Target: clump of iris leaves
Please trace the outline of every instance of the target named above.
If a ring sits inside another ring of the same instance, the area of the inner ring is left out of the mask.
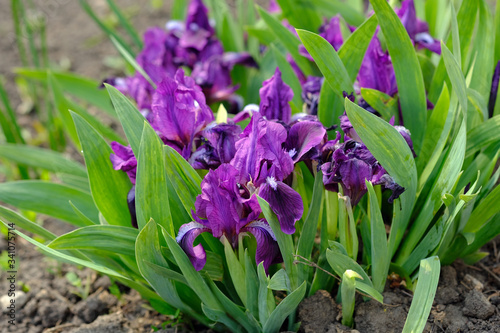
[[[21,214],[2,206],[0,216],[5,225],[14,224],[19,235],[57,259],[90,267],[139,292],[159,312],[172,316],[180,312],[220,331],[276,332],[284,326],[297,331],[295,312],[301,300],[321,289],[337,291],[337,299],[342,305],[342,323],[352,327],[355,292],[380,303],[389,273],[415,294],[403,332],[422,332],[429,314],[442,265],[460,258],[471,264],[486,256],[479,248],[500,232],[500,187],[496,186],[500,169],[495,170],[500,149],[500,107],[496,102],[500,70],[494,68],[500,57],[499,39],[495,34],[500,15],[486,0],[463,0],[457,12],[449,1],[324,1],[272,1],[267,11],[249,1],[236,1],[236,8],[229,8],[223,1],[173,1],[172,19],[164,27],[149,28],[141,40],[126,16],[112,0],[106,0],[117,22],[109,25],[83,0],[82,7],[110,38],[128,64],[128,75],[106,79],[103,84],[51,67],[43,54],[38,54],[32,24],[27,24],[26,11],[20,0],[12,3],[19,48],[25,67],[16,71],[34,98],[45,97],[45,121],[53,151],[27,145],[3,88],[0,92],[5,109],[1,123],[5,138],[0,147],[0,157],[13,163],[21,180],[0,183],[0,200],[21,210]],[[47,215],[74,225],[77,229],[58,237],[42,227],[28,211]],[[52,144],[59,136],[81,150],[86,168],[59,152],[66,144]],[[95,107],[120,120],[125,138],[86,110]]]

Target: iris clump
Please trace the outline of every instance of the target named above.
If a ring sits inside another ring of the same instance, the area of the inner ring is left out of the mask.
[[[439,278],[440,263],[449,264],[459,257],[471,263],[485,256],[479,248],[500,232],[499,192],[497,163],[500,140],[497,98],[500,70],[492,48],[474,46],[494,43],[493,22],[488,2],[463,0],[457,16],[451,6],[441,16],[451,18],[449,27],[429,1],[423,5],[428,23],[418,17],[413,0],[405,0],[395,9],[385,0],[374,0],[360,13],[352,2],[314,1],[305,6],[272,0],[269,12],[239,0],[234,9],[219,1],[175,1],[173,17],[186,19],[146,30],[142,43],[137,35],[135,48],[121,44],[118,32],[109,33],[116,46],[137,72],[132,76],[108,79],[106,89],[127,138],[99,123],[97,119],[71,103],[74,96],[98,107],[110,107],[105,90],[81,90],[65,85],[75,79],[75,87],[90,89],[88,82],[58,71],[28,71],[32,77],[46,81],[61,115],[53,129],[62,129],[83,152],[87,170],[53,152],[45,160],[35,148],[23,152],[62,177],[55,182],[26,181],[1,183],[0,200],[23,209],[31,209],[73,223],[78,229],[58,237],[6,208],[0,207],[0,216],[50,241],[45,244],[22,235],[48,253],[98,270],[135,289],[163,313],[176,317],[179,310],[215,330],[261,332],[298,331],[294,312],[301,300],[323,288],[335,294],[342,303],[343,324],[353,325],[357,291],[381,303],[388,275],[398,276],[415,295],[404,331],[421,332],[430,309]],[[38,169],[32,159],[17,157],[17,146],[0,148],[0,154]],[[449,36],[447,41],[438,41],[434,36]],[[127,17],[116,12],[122,23]]]

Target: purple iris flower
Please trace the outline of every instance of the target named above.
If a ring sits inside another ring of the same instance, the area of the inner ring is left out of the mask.
[[[257,68],[257,64],[250,54],[245,52],[240,53],[230,52],[225,53],[219,53],[203,55],[200,62],[195,64],[191,75],[196,81],[196,82],[202,89],[207,99],[208,104],[214,103],[227,100],[232,101],[234,92],[238,89],[238,86],[232,86],[231,71],[236,64],[246,65],[245,66]]]
[[[263,82],[263,86],[259,91],[261,101],[260,104],[260,113],[268,119],[271,120],[280,120],[286,123],[290,122],[291,114],[291,108],[289,103],[293,98],[293,90],[282,81],[280,68],[276,68],[274,75],[269,79]]]
[[[294,161],[291,155],[300,157],[305,153],[304,149],[295,149],[287,151],[283,148],[288,135],[285,127],[277,122],[269,121],[259,113],[255,112],[250,123],[242,134],[240,140],[236,142],[236,153],[231,163],[238,172],[238,183],[250,194],[257,193],[268,202],[271,208],[277,215],[283,233],[291,234],[295,232],[295,223],[301,218],[303,211],[303,204],[300,195],[283,181],[293,172]]]
[[[177,150],[184,158],[188,159],[192,152],[193,142],[197,134],[203,130],[208,124],[214,120],[213,113],[206,104],[205,97],[200,88],[191,77],[184,76],[184,71],[180,68],[173,79],[166,77],[159,85],[153,96],[152,109],[152,117],[151,124],[160,136],[164,143]]]
[[[195,204],[196,212],[193,216],[195,221],[182,225],[176,239],[188,256],[196,270],[201,270],[206,262],[206,253],[201,244],[193,246],[197,236],[203,232],[210,232],[215,237],[220,239],[224,236],[231,245],[236,249],[241,233],[252,232],[257,242],[256,263],[262,262],[266,271],[271,264],[278,263],[282,260],[276,238],[267,222],[259,217],[261,211],[256,196],[246,193],[237,182],[239,171],[229,164],[222,164],[218,169],[209,171],[201,185],[202,193],[197,198]]]
[[[488,114],[490,118],[493,117],[496,102],[497,98],[498,90],[500,79],[500,61],[498,61],[495,68],[494,73],[492,77],[492,81],[489,99],[488,104]]]
[[[440,41],[433,38],[429,33],[429,28],[427,23],[417,18],[416,13],[414,2],[413,0],[407,0],[403,1],[400,9],[395,11],[406,29],[411,40],[416,44],[418,48],[426,48],[435,53],[441,54],[441,50]]]
[[[353,205],[357,204],[362,197],[367,192],[365,179],[370,181],[375,185],[382,185],[387,189],[392,190],[392,194],[389,200],[390,204],[404,192],[404,188],[397,184],[387,173],[363,143],[350,122],[346,114],[340,117],[340,125],[345,134],[345,142],[340,144],[340,133],[337,133],[336,139],[327,142],[322,149],[322,159],[324,163],[321,167],[323,174],[323,181],[327,190],[333,191],[337,192],[340,183],[345,195],[349,196]],[[405,138],[414,155],[412,142],[408,130],[402,126],[395,126],[395,128]]]
[[[387,188],[392,190],[392,194],[389,200],[390,204],[404,192],[404,188],[400,186],[392,179],[364,145],[353,140],[349,140],[342,144],[338,143],[339,135],[337,139],[329,143],[329,156],[326,162],[321,167],[323,174],[323,181],[327,190],[333,191],[337,192],[339,183],[341,185],[344,195],[347,195],[351,200],[352,205],[356,205],[367,191],[365,180],[371,181],[375,185],[383,185]]]
[[[114,170],[120,170],[126,172],[132,184],[135,184],[136,180],[137,160],[130,146],[124,146],[117,142],[112,142],[111,147],[114,153],[110,155],[110,157]]]
[[[201,136],[204,142],[191,156],[189,160],[190,164],[196,169],[215,169],[221,165],[221,164],[228,163],[232,160],[236,152],[235,144],[242,132],[241,127],[232,123],[226,124],[214,124],[213,126],[209,126],[201,132]]]
[[[215,35],[215,31],[210,24],[206,9],[201,0],[191,0],[188,7],[188,14],[185,23],[171,20],[167,25],[167,30],[159,28],[149,28],[144,35],[144,47],[135,60],[141,66],[151,79],[157,85],[167,77],[173,77],[177,70],[183,66],[192,69],[192,76],[203,89],[209,104],[216,102],[228,100],[234,107],[235,111],[239,110],[241,97],[235,96],[234,92],[239,88],[232,86],[230,73],[234,65],[238,64],[256,67],[256,63],[248,53],[225,53],[222,45]],[[139,72],[133,76],[125,78],[111,78],[104,81],[113,85],[123,93],[133,98],[137,103],[140,110],[146,115],[150,111],[154,89],[151,85]]]
[[[214,28],[210,25],[208,17],[208,11],[201,0],[191,0],[188,6],[188,10],[186,22],[185,32],[181,37],[179,43],[182,48],[192,48],[201,51],[207,44],[209,39],[214,33]]]
[[[302,84],[302,99],[306,105],[306,112],[311,115],[317,115],[318,109],[319,98],[321,89],[324,79],[323,77],[310,76],[304,84]]]
[[[397,87],[395,74],[391,59],[387,51],[384,52],[376,35],[371,41],[369,45],[359,71],[357,79],[358,79],[359,87],[366,88],[375,89],[385,93],[391,96],[397,92]]]

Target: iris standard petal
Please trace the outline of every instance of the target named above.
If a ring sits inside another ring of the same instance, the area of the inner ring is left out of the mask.
[[[276,68],[274,75],[269,79],[263,82],[263,86],[259,91],[261,101],[260,104],[260,113],[269,120],[280,120],[286,123],[290,122],[291,114],[291,108],[289,103],[293,98],[293,90],[283,82],[279,68]]]

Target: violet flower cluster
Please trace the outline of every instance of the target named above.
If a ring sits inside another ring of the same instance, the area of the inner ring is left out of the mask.
[[[388,51],[384,51],[378,37],[378,28],[375,34],[368,47],[363,60],[357,77],[357,81],[353,89],[359,94],[361,88],[368,88],[377,90],[393,97],[398,92],[395,74],[391,59]],[[426,48],[435,53],[441,54],[440,42],[430,36],[427,23],[417,18],[413,0],[405,0],[396,12],[414,45],[418,48]],[[302,99],[304,100],[306,112],[313,115],[317,115],[317,110],[320,91],[324,78],[320,77],[306,77],[291,57],[287,57],[302,85]],[[319,29],[319,35],[324,38],[338,51],[344,42],[340,26],[339,16],[335,16],[323,24]],[[299,53],[310,60],[314,61],[303,45],[299,45]],[[360,105],[370,111],[375,111],[365,102],[360,100]],[[283,23],[295,34],[295,29],[286,22]],[[354,31],[356,27],[348,26],[351,31]]]
[[[201,88],[206,97],[208,104],[221,101],[229,101],[236,110],[241,103],[241,98],[233,94],[239,87],[233,86],[230,74],[234,65],[239,64],[253,67],[257,67],[256,61],[247,53],[225,52],[221,43],[217,38],[208,18],[207,9],[201,0],[191,0],[188,7],[186,22],[174,21],[168,22],[166,26],[167,30],[157,27],[149,28],[144,35],[144,47],[135,60],[156,85],[168,77],[173,77],[179,68],[186,67],[193,71],[191,76]],[[134,76],[123,78],[113,78],[106,80],[124,94],[133,98],[137,103],[139,109],[147,116],[152,108],[154,89],[144,76],[137,72]]]

